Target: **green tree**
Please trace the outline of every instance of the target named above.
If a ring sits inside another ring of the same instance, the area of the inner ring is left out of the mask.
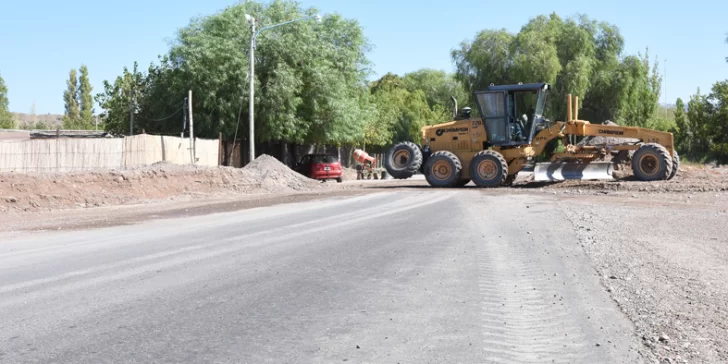
[[[47,123],[45,121],[39,120],[34,124],[32,125],[32,129],[43,130],[48,129],[49,127]]]
[[[73,68],[69,74],[69,78],[67,81],[67,88],[64,94],[65,113],[63,119],[63,127],[66,129],[73,129],[78,127],[80,120],[80,114],[78,100],[78,86],[77,71]]]
[[[692,158],[705,158],[710,150],[711,138],[709,125],[711,125],[712,111],[713,106],[710,101],[707,95],[702,94],[698,88],[697,94],[691,96],[688,106],[687,116],[689,121],[690,128],[693,137],[690,149],[693,153]]]
[[[122,75],[117,77],[113,84],[104,80],[104,92],[97,94],[96,100],[105,111],[102,116],[105,130],[117,134],[128,134],[129,130],[130,116],[130,111],[131,105],[135,105],[134,111],[136,115],[139,111],[139,105],[137,101],[140,98],[151,103],[152,99],[146,100],[145,95],[139,96],[141,92],[145,92],[149,89],[146,85],[147,80],[154,77],[147,74],[141,73],[138,69],[138,64],[135,62],[131,72],[125,67]],[[141,120],[135,120],[135,130],[148,127],[143,119]],[[157,102],[162,102],[165,100],[157,100]],[[184,97],[181,93],[180,98]],[[179,128],[175,131],[179,132]]]
[[[87,65],[82,65],[79,70],[80,73],[78,93],[79,91],[80,121],[80,126],[84,129],[89,129],[93,128],[94,123],[93,119],[94,115],[92,91],[92,87],[89,78]]]
[[[370,47],[358,23],[335,14],[324,16],[321,24],[314,21],[297,22],[262,33],[258,39],[255,63],[255,117],[257,142],[282,141],[317,144],[330,143],[334,144],[351,143],[361,139],[370,108],[364,103],[369,63],[365,56]],[[259,21],[258,28],[317,13],[316,8],[302,9],[298,2],[277,0],[269,3],[246,2],[233,5],[214,15],[195,19],[187,26],[179,30],[169,52],[165,55],[142,76],[135,93],[137,119],[149,132],[180,133],[182,113],[177,113],[188,90],[193,90],[195,133],[198,137],[216,137],[219,131],[227,137],[244,136],[248,125],[248,54],[250,30],[244,14],[254,15]],[[129,102],[122,81],[118,79],[114,84],[109,84],[97,98],[107,114],[109,128],[117,128],[120,112],[107,109]]]
[[[657,123],[654,119],[657,108],[661,79],[657,71],[657,64],[651,65],[648,55],[623,55],[624,40],[617,27],[611,24],[590,19],[583,15],[565,20],[554,14],[547,16],[542,15],[532,19],[515,34],[502,30],[483,30],[471,41],[462,42],[451,54],[456,66],[457,77],[470,91],[485,90],[491,84],[506,84],[538,82],[547,82],[554,86],[547,109],[547,116],[552,119],[564,119],[566,115],[566,94],[580,95],[581,110],[579,118],[599,122],[609,119],[622,124],[644,126]]]
[[[44,130],[49,128],[48,124],[45,121],[39,120],[35,122],[30,122],[20,125],[20,128],[26,130],[34,130],[32,129],[39,130]]]
[[[413,92],[417,90],[424,92],[428,104],[432,109],[447,110],[452,110],[451,96],[455,97],[458,102],[460,108],[464,107],[469,101],[469,95],[462,83],[456,79],[454,75],[441,71],[429,69],[422,69],[404,75],[403,80],[403,85],[408,91]],[[451,119],[451,112],[448,117],[445,120]]]
[[[2,76],[0,74],[0,129],[6,129],[15,128],[15,123],[12,114],[9,110],[8,89]]]
[[[420,142],[420,130],[423,126],[451,119],[450,111],[441,108],[436,105],[432,107],[428,104],[426,93],[420,89],[409,90],[406,82],[403,78],[393,74],[387,74],[372,84],[372,91],[373,101],[376,105],[379,112],[379,129],[383,136],[382,145],[406,140]]]
[[[685,110],[685,105],[682,99],[678,98],[676,102],[676,108],[674,112],[675,126],[673,132],[675,136],[675,141],[679,153],[686,156],[691,155],[692,133],[693,135]]]
[[[714,160],[724,164],[728,162],[728,80],[714,83],[710,94],[702,94],[699,88],[696,94],[691,96],[685,115],[679,115],[679,111],[676,111],[677,139],[680,150],[693,160]]]
[[[712,114],[709,120],[710,123],[707,128],[711,137],[710,152],[713,158],[722,164],[728,163],[728,80],[713,84],[709,98]]]
[[[511,70],[512,58],[512,46],[515,36],[504,29],[499,30],[484,30],[478,33],[473,41],[461,43],[459,49],[452,51],[452,57],[456,67],[456,76],[465,86],[469,91],[484,90],[492,83],[497,84],[504,84],[512,82]]]

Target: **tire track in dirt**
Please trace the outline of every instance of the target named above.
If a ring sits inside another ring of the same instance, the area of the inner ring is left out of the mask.
[[[486,197],[481,206],[468,209],[471,222],[471,238],[481,240],[476,252],[482,323],[483,363],[640,363],[640,359],[635,357],[633,329],[605,294],[586,258],[566,233],[570,227],[553,225],[541,213],[553,212],[548,204],[534,204],[530,196],[503,196],[498,198]]]
[[[500,256],[493,256],[491,251],[480,249],[478,253],[479,263],[479,287],[482,298],[483,340],[486,363],[537,363],[552,362],[559,363],[586,362],[584,351],[587,339],[578,325],[569,322],[569,310],[558,300],[558,293],[554,290],[542,287],[549,282],[544,279],[544,274],[538,268],[523,261],[524,253],[512,250]]]

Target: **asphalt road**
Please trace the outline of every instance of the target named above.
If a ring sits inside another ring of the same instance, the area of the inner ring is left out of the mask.
[[[640,363],[634,329],[605,291],[562,213],[553,210],[547,197],[491,195],[479,190],[437,190],[423,189],[356,196],[92,230],[34,233],[0,242],[0,363],[527,363]]]

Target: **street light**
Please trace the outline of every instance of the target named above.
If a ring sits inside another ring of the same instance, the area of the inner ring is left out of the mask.
[[[249,81],[250,85],[249,106],[249,161],[251,162],[255,159],[254,132],[254,50],[255,52],[257,38],[261,32],[277,27],[304,20],[315,19],[319,24],[322,20],[322,17],[317,14],[289,21],[265,27],[262,28],[256,31],[257,18],[245,13],[245,19],[250,23],[251,27],[250,62],[249,60],[250,66]]]

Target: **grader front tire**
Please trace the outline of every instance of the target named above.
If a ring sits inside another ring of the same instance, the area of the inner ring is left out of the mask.
[[[666,148],[661,145],[652,143],[648,143],[641,146],[634,154],[632,158],[632,167],[634,176],[638,179],[644,181],[648,181],[667,180],[673,170],[673,162]]]
[[[458,157],[453,153],[446,151],[436,151],[428,158],[424,172],[427,182],[434,187],[455,187],[459,183],[462,167],[462,165]]]
[[[388,173],[395,179],[406,179],[412,177],[421,167],[423,158],[422,153],[418,146],[411,142],[402,142],[393,146],[387,154],[385,158],[385,167]]]
[[[508,165],[504,157],[498,152],[490,150],[484,150],[477,153],[470,163],[470,174],[473,181],[478,187],[496,187],[504,185],[508,176]]]

